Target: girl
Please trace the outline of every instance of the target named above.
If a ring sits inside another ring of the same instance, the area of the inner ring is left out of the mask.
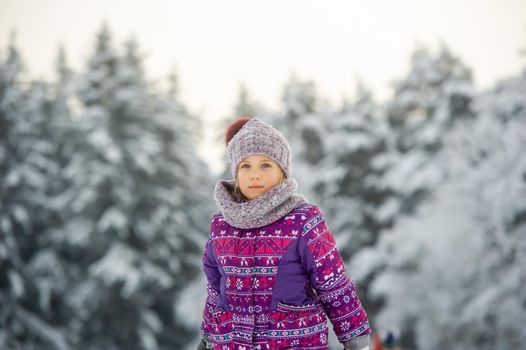
[[[207,278],[207,295],[201,328],[203,337],[200,349],[250,350],[277,349],[328,350],[327,319],[331,321],[335,332],[345,349],[368,349],[370,328],[367,316],[361,305],[353,282],[346,273],[346,268],[337,250],[335,241],[319,208],[307,202],[304,196],[296,192],[297,183],[292,177],[291,151],[288,142],[280,132],[257,118],[241,118],[231,124],[226,133],[227,151],[234,180],[219,180],[214,190],[214,198],[221,212],[212,217],[210,233],[203,258],[203,270]]]

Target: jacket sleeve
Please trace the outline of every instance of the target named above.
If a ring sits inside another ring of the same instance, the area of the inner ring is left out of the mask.
[[[362,339],[369,339],[368,335],[371,331],[367,315],[360,301],[353,281],[347,274],[345,265],[337,249],[335,240],[326,223],[321,212],[318,208],[314,208],[305,222],[299,249],[305,269],[309,276],[310,282],[321,302],[333,326],[334,331],[340,342],[347,345],[352,339],[352,343],[360,339],[360,348],[369,344],[363,344]]]
[[[204,310],[203,311],[203,321],[201,324],[202,335],[208,335],[207,326],[206,322],[210,319],[211,315],[216,311],[219,306],[220,298],[220,280],[221,276],[218,269],[218,263],[215,254],[214,254],[212,241],[210,238],[206,244],[204,253],[202,259],[202,268],[207,280],[206,289],[207,289],[207,293]]]

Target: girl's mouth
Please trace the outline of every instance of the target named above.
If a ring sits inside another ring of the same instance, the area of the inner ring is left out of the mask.
[[[262,188],[265,186],[249,186],[249,188],[254,189]]]

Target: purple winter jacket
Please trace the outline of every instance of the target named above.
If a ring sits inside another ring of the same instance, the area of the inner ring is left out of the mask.
[[[356,336],[369,334],[371,330],[367,316],[356,293],[353,281],[348,277],[344,263],[338,252],[334,238],[327,225],[319,208],[311,204],[302,204],[283,217],[266,226],[250,229],[239,229],[228,224],[221,213],[214,215],[211,222],[210,236],[203,257],[203,269],[207,279],[208,294],[203,312],[202,333],[212,341],[215,349],[227,350],[272,349],[295,349],[328,350],[328,336],[327,319],[329,319],[340,342],[344,343]]]

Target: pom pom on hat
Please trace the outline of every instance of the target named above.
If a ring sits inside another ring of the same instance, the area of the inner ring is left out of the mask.
[[[235,120],[235,121],[230,124],[225,135],[225,142],[227,145],[234,136],[250,119],[251,118],[246,117],[242,117]]]
[[[291,150],[288,142],[281,132],[257,118],[239,118],[230,125],[225,136],[225,140],[227,143],[227,154],[231,164],[231,171],[234,178],[236,177],[238,165],[244,159],[249,156],[258,154],[267,156],[279,164],[287,178],[291,177],[292,171]]]

